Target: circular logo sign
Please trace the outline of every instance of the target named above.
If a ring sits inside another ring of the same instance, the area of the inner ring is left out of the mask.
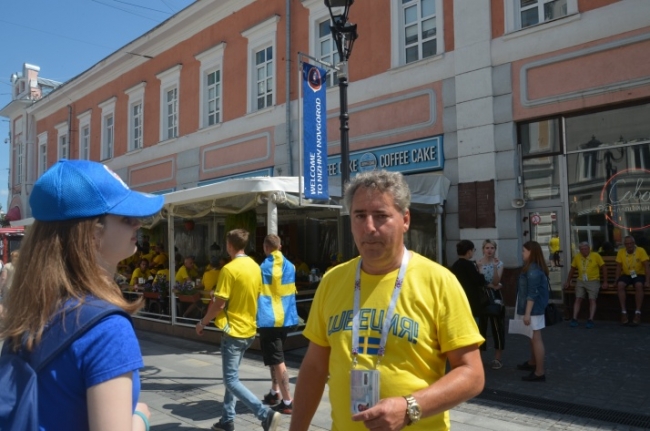
[[[359,160],[359,171],[362,172],[374,170],[377,166],[377,160],[376,156],[372,153],[367,152],[362,155]]]
[[[650,227],[650,224],[643,224],[644,217],[636,217],[632,215],[640,215],[650,211],[650,170],[633,168],[623,170],[615,174],[606,182],[601,191],[600,198],[600,207],[604,209],[607,220],[619,228],[627,229],[631,231],[636,230],[641,230]]]
[[[541,221],[541,217],[539,214],[535,214],[530,217],[530,220],[533,225],[538,225]]]
[[[322,85],[322,77],[320,71],[317,67],[313,67],[309,69],[307,79],[309,87],[315,92],[321,89]]]

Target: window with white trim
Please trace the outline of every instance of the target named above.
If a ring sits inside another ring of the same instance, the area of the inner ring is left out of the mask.
[[[38,178],[47,170],[47,132],[38,136]]]
[[[160,117],[161,121],[160,136],[160,141],[170,140],[178,137],[179,101],[180,73],[182,66],[179,64],[155,76],[161,81],[160,105],[161,107]]]
[[[248,112],[252,112],[264,109],[273,106],[275,102],[275,57],[277,25],[280,16],[274,15],[274,16],[252,28],[242,32],[243,36],[248,39],[249,79],[251,89],[248,104]]]
[[[199,98],[200,108],[200,128],[209,127],[218,124],[223,121],[222,116],[222,74],[223,54],[226,44],[223,42],[195,56],[196,59],[201,62],[200,75],[200,94]]]
[[[68,130],[68,124],[66,121],[55,126],[57,133],[57,156],[59,160],[64,159],[69,159],[70,157],[69,145]]]
[[[317,45],[315,57],[324,62],[335,66],[339,63],[340,59],[337,47],[331,32],[330,23],[330,19],[318,22]],[[327,75],[327,86],[328,88],[338,84],[337,72],[334,70],[330,70]],[[320,64],[319,67],[323,67]]]
[[[102,111],[101,147],[100,156],[100,160],[106,160],[114,157],[114,126],[115,128],[114,119],[115,105],[116,97],[112,97],[112,98],[100,104],[99,106]]]
[[[141,83],[125,91],[125,92],[129,97],[128,107],[129,105],[128,124],[128,151],[140,149],[143,147],[143,117],[144,93],[146,82],[141,82]]]
[[[78,138],[79,146],[79,151],[78,155],[79,159],[86,160],[90,160],[90,128],[91,112],[90,110],[82,114],[77,117],[79,122],[79,134]]]
[[[506,32],[510,32],[534,26],[558,19],[569,15],[578,14],[578,9],[577,0],[504,0],[506,4]]]
[[[309,9],[310,13],[309,18],[309,23],[310,53],[313,57],[333,66],[336,66],[340,60],[337,48],[331,33],[329,11],[322,0],[303,0],[303,6]],[[337,74],[334,69],[328,69],[327,78],[327,87],[330,88],[338,84]],[[317,64],[319,67],[327,69],[324,65]]]
[[[391,24],[393,37],[392,56],[392,63],[394,67],[411,63],[438,55],[444,51],[443,28],[443,7],[442,0],[391,0]]]

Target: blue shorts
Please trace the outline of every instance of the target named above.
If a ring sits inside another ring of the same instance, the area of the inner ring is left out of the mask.
[[[626,287],[628,285],[634,285],[638,283],[645,284],[645,279],[646,281],[645,275],[638,275],[634,278],[628,275],[622,275],[617,279],[617,283],[622,282],[626,283]]]

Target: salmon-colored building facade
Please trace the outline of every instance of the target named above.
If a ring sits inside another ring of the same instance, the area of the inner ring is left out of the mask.
[[[351,6],[350,21],[358,25],[359,36],[349,61],[350,150],[353,158],[373,153],[379,165],[408,175],[445,176],[451,185],[443,190],[444,204],[421,209],[416,224],[425,241],[442,240],[443,254],[431,256],[447,263],[455,261],[455,243],[461,239],[472,239],[479,250],[484,239],[497,239],[499,258],[512,268],[521,264],[521,243],[533,238],[546,247],[552,235],[560,236],[565,266],[554,275],[554,290],[565,276],[568,264],[580,241],[590,241],[596,249],[606,242],[619,246],[623,235],[634,233],[639,243],[650,238],[643,207],[611,208],[625,196],[638,198],[634,205],[644,204],[650,164],[650,2],[643,0],[489,0],[358,0]],[[20,101],[33,96],[23,93],[0,111],[12,124],[12,179],[9,208],[18,207],[22,218],[31,216],[28,204],[30,187],[43,171],[63,156],[96,160],[107,164],[133,188],[157,194],[186,189],[235,176],[297,176],[299,172],[299,52],[332,63],[336,49],[328,28],[329,14],[322,0],[203,0],[192,5],[31,104]],[[328,154],[336,160],[340,150],[338,86],[328,88]],[[618,200],[611,193],[611,179],[626,170],[627,182],[618,181]],[[638,180],[637,196],[624,187]]]

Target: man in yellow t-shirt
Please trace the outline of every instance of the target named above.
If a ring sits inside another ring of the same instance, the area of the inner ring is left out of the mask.
[[[573,309],[573,317],[570,323],[571,328],[579,325],[577,317],[583,300],[588,293],[589,303],[589,318],[586,324],[586,328],[590,329],[594,327],[593,319],[596,311],[596,300],[598,296],[599,288],[608,289],[605,265],[601,255],[592,251],[588,242],[581,242],[579,245],[579,252],[573,259],[571,266],[564,288],[567,289],[576,271],[578,272],[575,289],[575,301]],[[602,279],[600,276],[602,270]]]
[[[333,268],[325,274],[318,288],[303,335],[311,341],[301,366],[295,391],[290,431],[308,431],[314,410],[322,396],[325,384],[329,385],[333,431],[362,431],[381,423],[392,423],[392,429],[401,429],[435,431],[450,430],[448,409],[480,393],[484,385],[484,373],[478,346],[484,341],[478,330],[462,287],[450,271],[418,254],[405,249],[403,239],[410,225],[410,191],[401,173],[382,171],[361,172],[346,187],[344,202],[350,213],[352,235],[361,256]],[[352,394],[351,371],[354,366],[361,387],[366,380],[372,382],[378,375],[379,387],[375,392],[368,385]],[[365,403],[361,392],[375,394],[379,400],[377,404]],[[390,324],[383,351],[381,337],[384,319]],[[404,280],[400,280],[398,274],[405,270]],[[393,318],[386,316],[392,308]],[[353,318],[359,316],[356,325]],[[446,372],[447,362],[451,368]]]
[[[161,244],[157,244],[155,249],[156,253],[151,263],[152,268],[156,269],[157,270],[163,268],[164,263],[168,261],[169,257],[168,256],[164,251],[164,246]]]
[[[626,286],[633,285],[635,289],[635,301],[636,309],[632,324],[637,325],[641,322],[641,308],[644,296],[644,286],[650,288],[650,272],[650,267],[648,255],[644,249],[636,246],[633,236],[626,236],[624,239],[624,248],[619,250],[616,259],[617,264],[616,269],[616,281],[617,291],[621,308],[621,324],[628,324],[629,321],[626,306]]]
[[[181,283],[188,281],[195,281],[198,277],[198,272],[195,265],[193,257],[189,256],[184,259],[184,265],[180,267],[175,276],[175,281]]]
[[[235,229],[226,234],[226,250],[232,260],[221,269],[214,297],[205,316],[196,325],[196,333],[201,336],[209,320],[215,319],[215,323],[223,332],[221,343],[222,373],[226,389],[224,397],[222,415],[219,422],[213,424],[213,429],[234,430],[235,406],[238,398],[261,422],[264,430],[275,431],[280,421],[281,414],[267,407],[247,388],[239,381],[239,365],[244,354],[254,341],[256,333],[257,298],[262,288],[262,275],[259,265],[251,258],[245,254],[245,248],[248,243],[249,233],[242,229]]]
[[[133,271],[130,282],[131,286],[142,284],[139,279],[143,279],[145,283],[151,275],[149,268],[149,263],[147,259],[142,258],[139,263],[139,266]]]

